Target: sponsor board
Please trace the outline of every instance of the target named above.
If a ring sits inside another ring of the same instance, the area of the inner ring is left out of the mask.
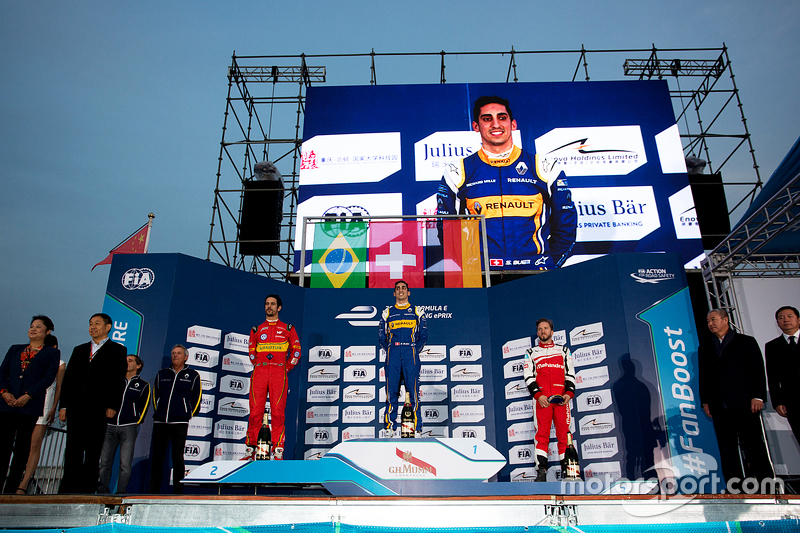
[[[212,432],[213,420],[211,417],[206,417],[194,416],[189,421],[187,436],[198,437],[204,437],[208,435]]]
[[[385,404],[387,402],[386,387],[382,385],[379,389],[379,403]],[[402,405],[405,401],[405,390],[404,385],[400,385],[400,390],[397,401]]]
[[[347,424],[354,423],[371,423],[375,421],[375,406],[349,406],[342,411],[342,422]]]
[[[508,399],[522,398],[526,398],[530,397],[530,393],[523,379],[513,381],[509,382],[505,385],[505,398]]]
[[[324,456],[331,448],[312,448],[304,452],[304,460],[317,460]]]
[[[504,364],[503,368],[504,378],[507,379],[519,378],[523,377],[524,358],[514,360],[510,361]]]
[[[608,477],[614,480],[622,477],[621,470],[621,466],[619,461],[611,461],[609,462],[603,462],[591,463],[585,466],[584,469],[585,478],[598,477]]]
[[[510,482],[534,482],[536,478],[537,472],[535,467],[525,467],[521,468],[517,468],[512,470],[510,474]]]
[[[318,135],[304,141],[301,150],[300,181],[301,186],[378,182],[401,170],[401,132],[381,132],[379,133],[361,133]]]
[[[467,438],[476,439],[484,441],[486,440],[486,431],[485,426],[457,426],[452,431],[452,438]]]
[[[224,419],[216,422],[214,426],[214,437],[218,438],[236,440],[241,440],[245,438],[247,431],[248,424],[246,420],[232,420]]]
[[[306,411],[306,424],[330,424],[336,422],[339,418],[339,406],[332,406],[318,405],[308,408]]]
[[[214,448],[214,452],[213,461],[222,461],[239,460],[245,455],[247,446],[243,443],[224,442],[217,444]]]
[[[150,287],[154,283],[155,277],[154,271],[149,268],[133,268],[126,271],[121,278],[121,285],[127,290],[144,290]]]
[[[482,356],[481,345],[457,345],[450,348],[449,355],[450,361],[457,362],[470,362],[479,360]]]
[[[531,444],[518,445],[510,448],[508,458],[510,464],[525,464],[536,463],[535,444],[531,442]]]
[[[559,330],[553,332],[552,341],[556,344],[564,346],[568,344],[568,340],[567,335],[565,330]],[[538,345],[538,338],[537,343]]]
[[[601,362],[606,359],[606,351],[605,344],[599,344],[593,346],[581,348],[572,351],[573,363],[576,368],[596,364]]]
[[[446,357],[447,351],[445,345],[426,345],[419,353],[419,359],[421,363],[433,363],[443,361]]]
[[[642,268],[634,272],[630,273],[631,278],[642,284],[657,284],[664,281],[671,281],[675,279],[675,274],[670,272],[664,268]]]
[[[329,403],[339,400],[340,388],[338,385],[315,385],[317,386],[312,386],[307,389],[307,401],[310,403]]]
[[[385,372],[385,367],[383,366],[381,366],[379,370],[379,382],[383,383],[386,381]]]
[[[200,347],[191,347],[186,350],[189,356],[187,363],[192,366],[197,366],[207,368],[213,368],[217,366],[219,357],[219,351]]]
[[[342,441],[358,439],[375,439],[375,426],[354,426],[345,428],[342,431]]]
[[[576,242],[637,241],[657,230],[661,225],[657,208],[654,187],[648,186],[604,187],[571,188],[572,197],[578,210],[585,209],[591,211],[578,218]]]
[[[608,382],[609,378],[609,371],[607,366],[602,366],[580,370],[575,375],[575,383],[576,389],[584,389],[601,386]]]
[[[578,421],[579,431],[581,435],[588,435],[605,434],[616,428],[613,411],[606,413],[600,413],[584,416]]]
[[[335,362],[341,358],[341,346],[314,346],[309,351],[309,362],[314,363],[318,362],[325,363]]]
[[[225,335],[223,348],[226,350],[231,350],[245,353],[249,353],[249,335],[240,334],[232,332]]]
[[[535,424],[532,420],[527,422],[521,422],[510,425],[507,430],[508,442],[516,442],[533,441],[535,437]]]
[[[523,401],[512,402],[506,406],[506,412],[507,420],[532,419],[533,415],[533,406],[531,400],[521,400]]]
[[[444,380],[447,376],[447,365],[421,365],[419,381],[428,382],[435,382]]]
[[[669,202],[673,223],[676,233],[677,239],[701,239],[701,235],[693,197],[690,186],[688,184],[685,188],[669,197]]]
[[[184,449],[184,460],[189,461],[198,462],[207,460],[210,456],[210,442],[198,440],[187,440]]]
[[[199,413],[203,414],[211,412],[214,410],[215,400],[215,396],[211,395],[204,395],[201,397],[201,401],[199,409]]]
[[[461,423],[480,422],[485,418],[484,407],[483,405],[458,405],[451,409],[452,414],[451,419],[453,423]]]
[[[602,338],[604,334],[602,322],[598,322],[589,324],[573,328],[570,332],[570,346],[575,346],[595,342]]]
[[[475,365],[454,365],[450,370],[450,381],[477,381],[483,378],[483,369],[482,365],[477,364]]]
[[[609,408],[612,404],[611,390],[606,389],[578,394],[574,401],[575,401],[579,412],[601,410]]]
[[[250,356],[232,353],[223,354],[222,361],[222,365],[221,367],[223,371],[229,371],[241,373],[251,373],[254,367],[249,357]]]
[[[448,426],[424,426],[421,432],[423,438],[448,438]]]
[[[475,384],[473,385],[459,385],[452,388],[451,393],[452,402],[463,402],[478,401],[484,398],[484,390],[482,384]]]
[[[375,365],[349,365],[344,369],[343,376],[343,382],[369,382],[375,379],[376,373]]]
[[[335,426],[324,426],[320,427],[312,427],[305,431],[305,445],[329,445],[338,441],[338,434],[339,428]]]
[[[197,325],[187,328],[187,333],[186,342],[206,346],[215,346],[221,343],[221,330]]]
[[[343,392],[343,401],[348,402],[369,402],[374,400],[376,396],[375,385],[353,385],[345,388]]]
[[[588,439],[581,443],[581,458],[586,461],[587,460],[609,458],[615,456],[619,451],[618,442],[616,436]]]
[[[431,403],[441,402],[447,399],[448,393],[447,385],[442,384],[440,385],[420,385],[419,398],[420,402]]]
[[[366,346],[350,346],[345,349],[344,356],[344,363],[360,363],[369,362],[375,359],[376,355],[376,350],[375,346],[370,345]]]
[[[321,382],[326,383],[334,382],[338,380],[340,376],[340,367],[337,365],[315,365],[308,369],[308,383],[319,383]]]
[[[226,375],[220,379],[220,387],[219,389],[221,393],[227,393],[247,395],[250,389],[250,379],[242,376]]]
[[[614,176],[627,175],[644,165],[647,161],[641,129],[639,125],[626,125],[622,126],[590,126],[554,128],[535,140],[536,153],[541,155],[543,165],[551,169],[555,176],[562,171],[568,176]],[[579,152],[575,148],[587,148],[587,153]]]
[[[225,397],[217,400],[217,411],[218,415],[237,416],[247,416],[249,413],[249,402],[248,398]]]
[[[505,343],[502,348],[503,359],[520,356],[524,356],[528,349],[532,347],[531,340],[533,339],[529,336],[519,339],[511,340]]]
[[[212,390],[216,388],[217,382],[217,373],[200,370],[196,370],[200,377],[203,391],[208,391]]]
[[[420,408],[420,410],[424,424],[441,422],[447,420],[448,416],[448,407],[445,405],[431,405]]]

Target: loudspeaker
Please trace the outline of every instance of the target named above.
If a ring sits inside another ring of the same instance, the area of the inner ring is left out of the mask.
[[[724,188],[720,172],[715,174],[689,174],[688,176],[694,200],[696,213],[702,239],[703,248],[708,251],[715,247],[730,234],[731,228]]]
[[[253,240],[280,240],[280,225],[282,218],[284,194],[282,181],[244,181],[244,187],[241,218],[239,228],[238,237],[240,241]],[[239,248],[240,255],[279,255],[280,242],[265,242],[251,243],[241,242]]]

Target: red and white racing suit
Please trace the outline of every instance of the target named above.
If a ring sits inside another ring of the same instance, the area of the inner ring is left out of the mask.
[[[285,439],[285,409],[288,386],[287,374],[300,360],[301,347],[296,331],[292,326],[278,320],[266,321],[258,327],[253,327],[249,339],[249,356],[254,367],[251,377],[249,403],[250,410],[246,442],[248,446],[255,446],[262,423],[268,392],[270,399],[272,448],[283,448]]]
[[[544,409],[538,402],[541,396],[550,397],[557,394],[563,396],[567,400],[575,396],[575,381],[572,357],[568,347],[555,344],[551,342],[528,349],[524,358],[523,373],[526,385],[533,396],[537,426],[536,433],[536,455],[547,457],[551,424],[555,424],[559,458],[563,460],[567,445],[567,434],[569,430],[570,418],[569,403],[557,405],[551,404]]]

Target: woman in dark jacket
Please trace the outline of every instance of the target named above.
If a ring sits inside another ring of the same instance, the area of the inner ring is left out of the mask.
[[[28,458],[32,433],[37,420],[42,415],[47,387],[55,380],[59,365],[60,353],[56,348],[44,346],[45,337],[54,329],[53,323],[47,316],[39,315],[33,317],[28,332],[29,344],[11,345],[0,367],[0,428],[0,486],[4,486],[4,493],[13,493],[18,489]],[[8,467],[12,449],[15,454],[9,471]]]

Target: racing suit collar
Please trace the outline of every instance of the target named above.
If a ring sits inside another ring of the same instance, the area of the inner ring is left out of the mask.
[[[406,308],[410,307],[410,302],[406,302],[405,304],[400,304],[396,303],[395,306],[396,308],[401,309],[408,309]]]
[[[538,346],[544,348],[550,348],[555,346],[555,343],[551,337],[550,341],[545,343],[540,340]]]

